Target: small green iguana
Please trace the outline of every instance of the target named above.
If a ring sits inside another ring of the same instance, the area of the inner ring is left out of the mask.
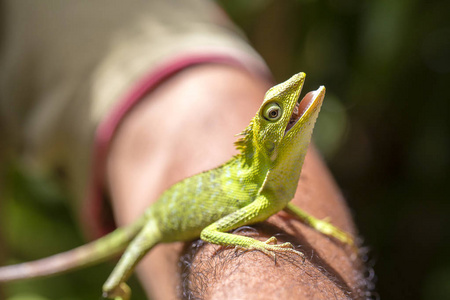
[[[0,282],[50,275],[85,266],[110,258],[125,250],[123,255],[103,287],[103,297],[117,299],[130,299],[130,290],[125,282],[141,258],[157,244],[192,240],[199,237],[204,241],[225,246],[233,246],[249,250],[258,250],[274,258],[277,252],[291,252],[303,257],[290,243],[277,244],[277,240],[274,236],[264,242],[248,237],[232,234],[227,232],[241,226],[260,222],[283,209],[322,233],[335,238],[346,244],[354,245],[352,237],[325,221],[319,220],[309,215],[289,202],[294,196],[315,122],[318,116],[326,90],[322,85],[318,90],[307,94],[300,103],[299,97],[305,78],[305,73],[298,73],[285,82],[269,89],[260,108],[248,127],[242,132],[242,136],[235,144],[240,153],[219,167],[182,180],[164,192],[156,202],[133,224],[116,230],[103,238],[70,251],[39,260],[0,268]]]

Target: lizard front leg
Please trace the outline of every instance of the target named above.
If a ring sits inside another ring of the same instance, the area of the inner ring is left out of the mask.
[[[263,242],[252,238],[229,233],[225,232],[245,225],[252,224],[263,221],[273,214],[277,212],[268,200],[264,196],[260,196],[250,204],[222,218],[203,229],[201,233],[201,239],[208,242],[225,246],[233,246],[249,250],[258,250],[274,258],[275,260],[277,252],[289,252],[294,253],[304,258],[304,254],[294,249],[293,245],[290,243],[276,244],[277,240],[274,236]]]
[[[303,222],[319,232],[325,235],[330,236],[336,239],[345,244],[349,245],[355,249],[354,239],[350,234],[339,229],[328,222],[324,220],[317,219],[291,203],[288,203],[284,210],[290,214],[296,217]]]

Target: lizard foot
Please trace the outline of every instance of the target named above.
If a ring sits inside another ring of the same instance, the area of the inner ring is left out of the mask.
[[[129,300],[131,295],[131,290],[127,284],[123,282],[113,290],[111,291],[104,291],[102,296],[104,299],[119,300]]]
[[[303,253],[299,251],[295,250],[294,246],[290,243],[288,242],[280,244],[277,244],[277,238],[273,236],[264,242],[259,241],[255,240],[255,242],[250,245],[249,250],[258,250],[269,256],[273,258],[276,264],[276,254],[277,252],[286,253],[286,252],[293,253],[300,256],[303,260],[304,262],[305,258],[305,257]]]
[[[335,238],[345,244],[347,244],[351,246],[351,247],[355,247],[354,245],[354,241],[353,237],[349,234],[341,230],[329,223],[329,218],[325,218],[324,220],[316,219],[311,220],[310,223],[311,227],[320,232],[324,234]]]

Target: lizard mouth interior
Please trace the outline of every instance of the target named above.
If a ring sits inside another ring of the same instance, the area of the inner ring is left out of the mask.
[[[313,91],[306,94],[301,101],[297,101],[294,108],[289,121],[286,127],[285,132],[285,133],[289,131],[300,119],[312,104],[314,101],[316,95],[316,91]]]

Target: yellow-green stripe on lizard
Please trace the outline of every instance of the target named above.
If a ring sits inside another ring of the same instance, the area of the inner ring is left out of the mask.
[[[305,73],[299,73],[284,82],[269,89],[260,108],[235,145],[240,152],[224,164],[216,168],[182,180],[164,192],[156,202],[148,208],[140,219],[128,227],[120,228],[103,238],[65,253],[38,261],[0,268],[0,282],[48,275],[91,264],[110,257],[127,249],[103,287],[104,297],[119,299],[129,299],[130,292],[125,282],[128,278],[141,258],[157,244],[178,241],[188,241],[199,237],[203,240],[211,243],[251,250],[258,250],[272,257],[281,252],[290,252],[303,257],[302,253],[298,251],[289,243],[278,244],[274,236],[264,242],[251,238],[227,232],[242,226],[260,222],[283,209],[297,217],[315,229],[344,243],[353,245],[352,237],[329,223],[315,218],[289,203],[296,191],[304,159],[311,139],[311,135],[325,94],[325,87],[309,93],[299,102],[299,97],[305,78]]]

